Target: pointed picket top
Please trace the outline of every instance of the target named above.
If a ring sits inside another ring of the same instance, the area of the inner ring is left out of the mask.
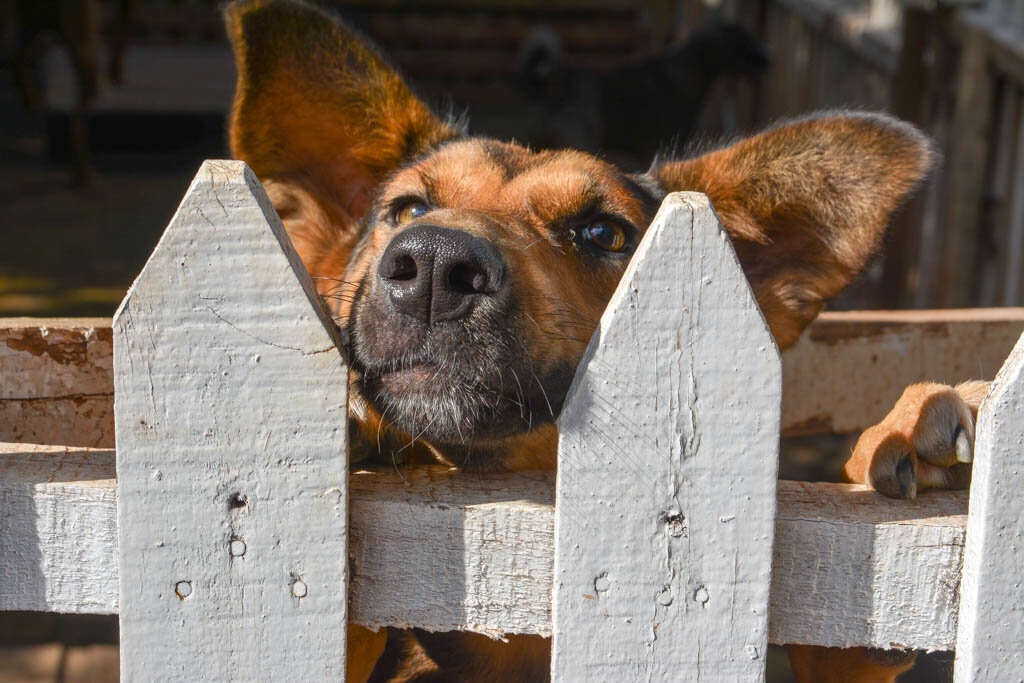
[[[983,683],[1020,680],[1024,664],[1024,584],[1021,580],[1021,558],[1024,553],[1024,520],[1020,513],[1021,490],[1024,485],[1024,339],[1022,335],[1000,370],[979,410],[978,416],[962,577],[954,678],[957,683]]]
[[[161,240],[114,318],[115,420],[117,447],[122,680],[255,680],[339,678],[345,674],[347,506],[347,369],[339,338],[261,185],[245,163],[234,161],[205,161]]]
[[[667,196],[622,279],[581,362],[559,421],[552,673],[555,682],[591,680],[708,681],[763,680],[766,651],[781,398],[781,359],[727,236],[706,196],[694,192]]]

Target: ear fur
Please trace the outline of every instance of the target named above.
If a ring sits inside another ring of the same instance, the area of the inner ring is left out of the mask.
[[[370,204],[375,186],[404,161],[460,133],[436,117],[410,90],[398,74],[368,41],[328,12],[296,0],[239,0],[226,6],[225,17],[239,75],[230,122],[230,147],[234,156],[247,162],[264,184],[307,268],[315,275],[338,275],[355,240],[358,223]]]
[[[657,164],[649,173],[665,192],[688,190],[706,193],[731,237],[752,288],[780,348],[790,347],[827,301],[859,275],[880,246],[893,213],[926,176],[935,159],[929,140],[913,126],[881,114],[840,112],[819,114],[783,123],[733,145],[687,160]]]

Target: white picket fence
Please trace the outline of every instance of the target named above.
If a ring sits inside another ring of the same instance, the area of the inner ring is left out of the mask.
[[[328,319],[259,182],[241,162],[209,161],[203,166],[158,246],[114,318],[115,450],[6,443],[0,459],[0,609],[120,614],[123,680],[313,680],[344,677],[345,624],[553,636],[553,680],[763,680],[767,643],[957,650],[956,681],[1017,681],[1024,666],[1024,583],[1021,578],[1024,411],[1024,341],[1017,342],[980,413],[969,514],[966,492],[928,492],[912,503],[888,500],[860,486],[776,481],[779,431],[826,420],[841,431],[875,418],[892,397],[859,401],[856,387],[899,380],[908,365],[942,366],[972,358],[1021,334],[1024,315],[1012,309],[1009,326],[982,320],[977,329],[929,321],[893,335],[884,322],[871,335],[845,340],[841,324],[831,337],[803,340],[786,372],[732,249],[706,197],[684,192],[667,197],[614,295],[582,362],[560,418],[559,472],[469,475],[438,468],[348,473],[347,370],[339,332]],[[0,356],[0,378],[27,358],[57,360],[44,325]],[[24,399],[0,387],[0,420],[12,409],[29,419]],[[814,381],[839,385],[815,398]],[[871,366],[852,367],[842,359],[869,357]]]

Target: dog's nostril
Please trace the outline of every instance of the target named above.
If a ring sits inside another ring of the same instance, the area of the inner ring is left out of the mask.
[[[413,257],[407,254],[401,254],[391,261],[383,274],[387,279],[399,281],[410,281],[416,279],[418,272],[417,264]]]
[[[469,295],[486,292],[488,284],[488,278],[486,273],[480,269],[466,264],[457,264],[450,271],[448,277],[448,284],[452,291],[459,294]]]

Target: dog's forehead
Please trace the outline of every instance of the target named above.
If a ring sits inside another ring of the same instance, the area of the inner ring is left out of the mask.
[[[433,199],[444,204],[487,208],[509,212],[527,210],[545,219],[597,205],[626,214],[642,214],[650,203],[648,193],[615,167],[587,153],[569,149],[535,151],[521,145],[487,138],[467,138],[449,142],[418,159],[397,174],[393,180],[394,192],[412,186],[423,188]]]

